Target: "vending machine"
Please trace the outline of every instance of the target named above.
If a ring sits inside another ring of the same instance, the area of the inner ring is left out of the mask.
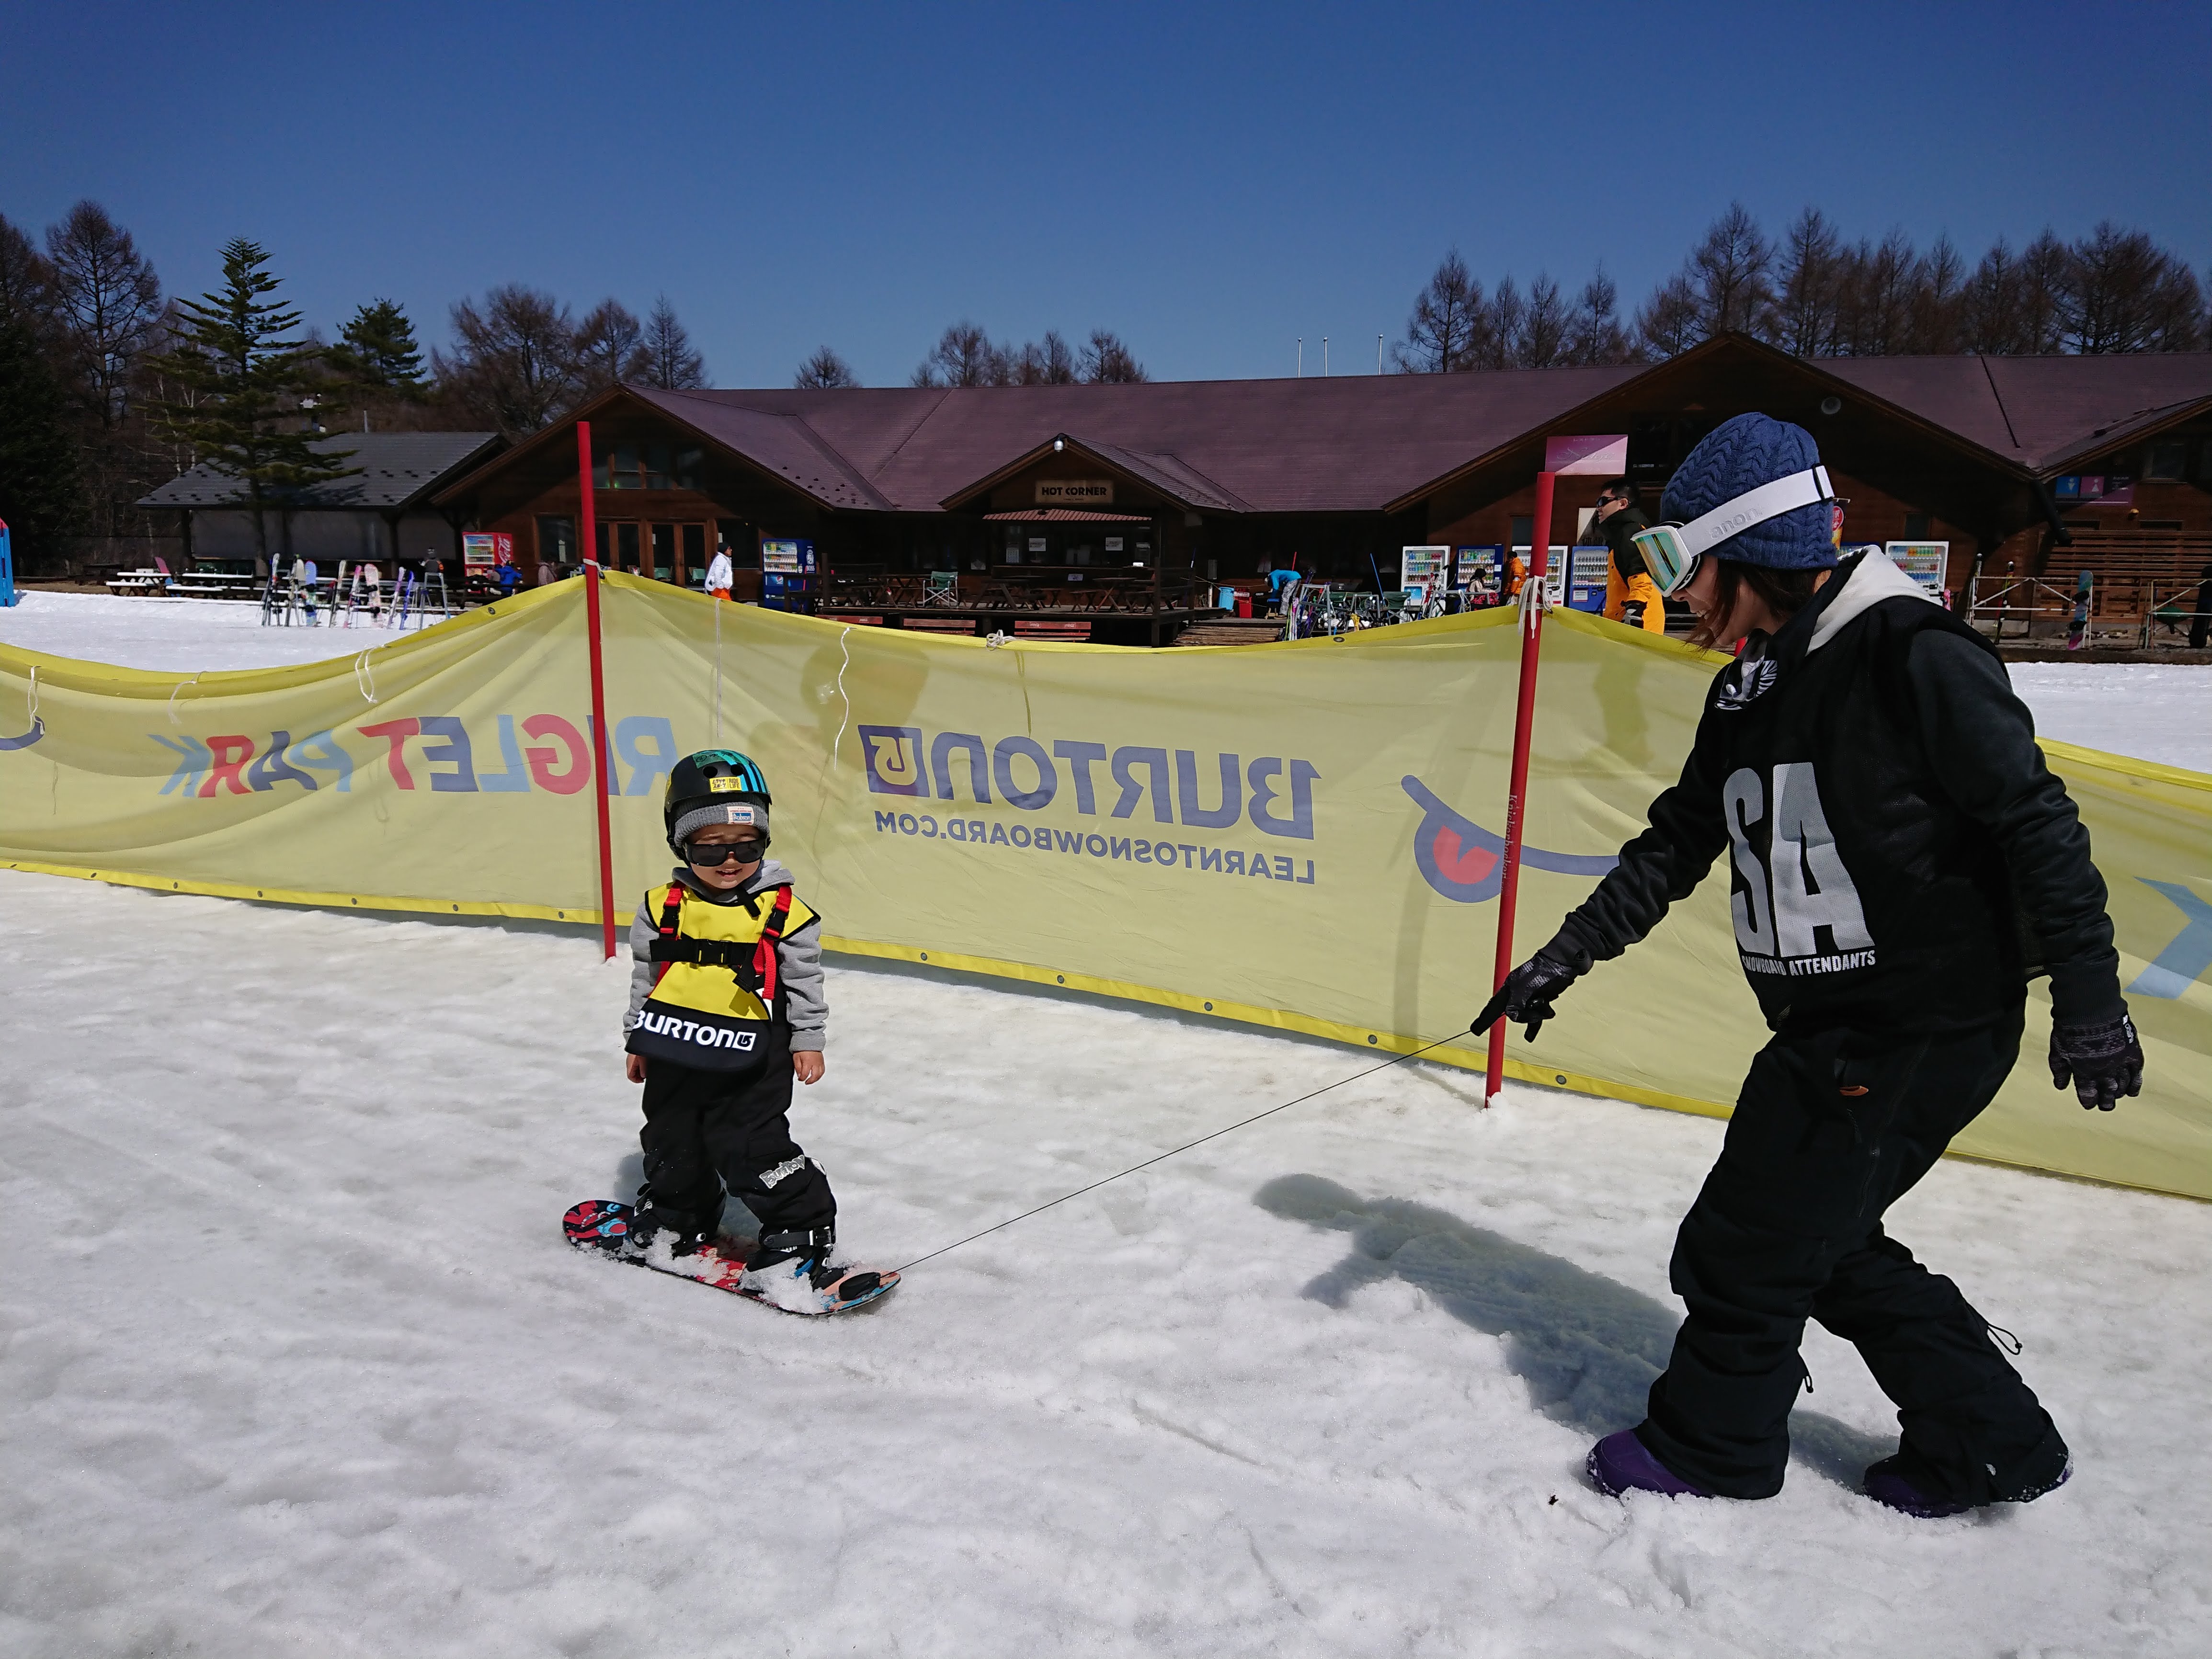
[[[762,538],[762,606],[792,612],[811,612],[814,610],[817,574],[814,544],[810,539]]]
[[[1498,604],[1502,592],[1502,573],[1504,550],[1501,544],[1460,545],[1455,551],[1453,586],[1462,592],[1469,609],[1485,608]]]
[[[1571,608],[1591,613],[1601,612],[1605,603],[1611,549],[1602,544],[1574,546],[1567,555],[1568,578],[1566,604]]]

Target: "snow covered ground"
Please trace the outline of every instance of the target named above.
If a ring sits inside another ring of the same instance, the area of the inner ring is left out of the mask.
[[[1524,1088],[1486,1115],[1467,1074],[1401,1065],[927,1263],[876,1310],[813,1325],[565,1249],[560,1211],[635,1183],[635,1091],[619,1077],[623,971],[576,933],[521,924],[453,925],[234,903],[0,872],[0,1194],[12,1215],[0,1267],[0,1652],[30,1659],[151,1654],[527,1656],[812,1654],[2194,1655],[2212,1649],[2212,1449],[2200,1407],[2212,1358],[2212,1207],[1948,1161],[1893,1213],[1893,1230],[2027,1344],[2021,1364],[2075,1447],[2075,1480],[2032,1506],[1916,1524],[1854,1494],[1858,1470],[1895,1444],[1893,1415],[1850,1350],[1815,1329],[1789,1486],[1765,1504],[1601,1499],[1579,1477],[1589,1439],[1635,1420],[1680,1312],[1665,1279],[1672,1231],[1719,1145],[1717,1122]],[[1336,1047],[1078,999],[849,963],[832,966],[829,1076],[799,1103],[797,1132],[837,1184],[849,1255],[892,1266],[1370,1062]],[[33,595],[0,638],[167,668],[233,665],[357,634],[228,629],[100,617]],[[2149,725],[2098,726],[2092,690],[2076,739],[2119,748]]]

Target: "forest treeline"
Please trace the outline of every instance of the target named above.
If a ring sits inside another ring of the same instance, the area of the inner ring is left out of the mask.
[[[1664,361],[1720,332],[1741,331],[1799,356],[2090,353],[2203,350],[2212,333],[2204,288],[2185,261],[2142,232],[2106,223],[2070,244],[2047,229],[2017,251],[2002,237],[1972,265],[1946,235],[1920,249],[1900,230],[1851,241],[1819,210],[1808,207],[1777,239],[1740,204],[1732,204],[1632,313],[1622,313],[1616,288],[1601,266],[1572,298],[1546,273],[1522,287],[1509,274],[1486,292],[1455,248],[1447,253],[1419,295],[1392,362],[1403,373]]]
[[[265,252],[242,240],[225,246],[225,289],[192,300],[169,295],[128,230],[88,199],[36,236],[0,216],[0,514],[15,530],[19,551],[151,533],[135,501],[201,459],[246,468],[274,489],[314,471],[292,437],[344,430],[492,429],[516,438],[548,426],[620,380],[678,390],[708,385],[706,362],[665,295],[639,313],[611,297],[582,311],[527,283],[507,283],[450,306],[443,343],[425,347],[404,306],[368,297],[330,337],[281,307]],[[1740,204],[1732,204],[1643,302],[1626,313],[1602,266],[1571,296],[1547,274],[1486,286],[1453,249],[1419,293],[1391,362],[1404,373],[1661,361],[1721,331],[1741,331],[1800,356],[2199,350],[2212,340],[2206,288],[2185,261],[2143,232],[2108,223],[2069,243],[2047,229],[2017,250],[2002,238],[1972,263],[1945,236],[1919,248],[1901,231],[1855,240],[1811,207],[1773,237]],[[909,377],[918,387],[1142,382],[1147,371],[1117,334],[1097,328],[1075,344],[1057,331],[1015,344],[964,319],[946,328]],[[798,366],[799,387],[858,386],[849,363],[826,344]]]

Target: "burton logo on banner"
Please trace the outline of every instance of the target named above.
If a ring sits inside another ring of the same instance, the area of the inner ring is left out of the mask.
[[[1443,896],[1464,903],[1483,902],[1498,897],[1503,881],[1504,839],[1449,807],[1416,776],[1403,776],[1401,787],[1425,811],[1413,838],[1416,866],[1432,889]],[[1524,843],[1521,859],[1527,866],[1558,873],[1600,877],[1613,870],[1618,860],[1614,855],[1572,855],[1547,851]]]

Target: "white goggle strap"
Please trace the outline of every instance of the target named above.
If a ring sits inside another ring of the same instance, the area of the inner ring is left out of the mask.
[[[1755,525],[1834,496],[1825,467],[1818,466],[1762,485],[1723,503],[1681,527],[1678,533],[1686,552],[1694,556]]]

